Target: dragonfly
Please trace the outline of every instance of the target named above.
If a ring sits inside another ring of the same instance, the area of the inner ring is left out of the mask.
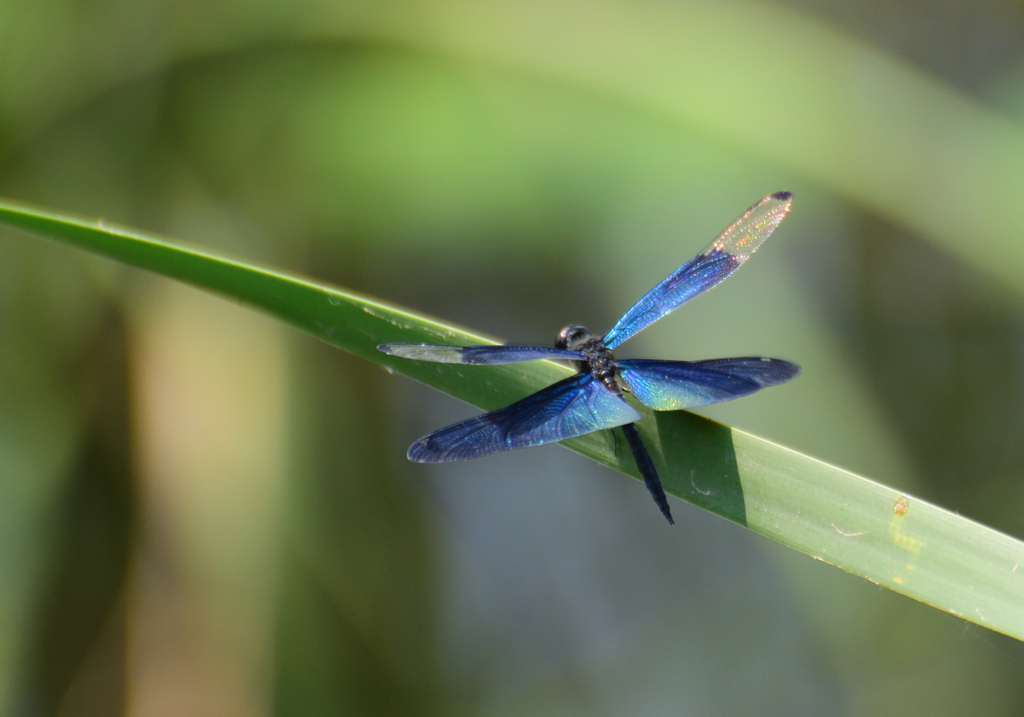
[[[777,192],[754,204],[693,259],[679,268],[632,306],[603,337],[596,337],[582,325],[569,325],[559,332],[554,347],[503,345],[455,346],[397,342],[378,345],[379,351],[410,360],[473,365],[505,365],[537,360],[569,361],[577,373],[504,408],[471,418],[426,434],[411,445],[406,456],[417,463],[442,463],[476,458],[496,453],[561,441],[605,429],[621,428],[646,487],[669,524],[674,522],[661,480],[636,426],[642,415],[624,399],[625,392],[653,411],[674,411],[729,401],[790,380],[801,371],[796,364],[777,358],[745,357],[693,361],[634,359],[617,360],[611,351],[685,303],[717,286],[746,262],[788,214],[793,200],[790,192]]]

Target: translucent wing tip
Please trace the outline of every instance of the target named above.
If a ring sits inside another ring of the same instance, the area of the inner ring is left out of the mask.
[[[764,217],[779,216],[778,222],[791,210],[793,194],[788,191],[779,191],[768,196],[751,206],[740,220],[741,221],[745,220],[749,221],[752,217],[756,220]]]
[[[396,342],[392,343],[386,343],[378,345],[377,349],[386,354],[409,359],[445,363],[464,363],[461,352],[462,347],[441,346],[437,345]]]
[[[378,350],[386,354],[405,358],[418,359],[422,359],[424,355],[429,355],[431,350],[436,347],[425,344],[418,344],[398,342],[392,343],[384,343],[377,346]]]
[[[711,255],[715,253],[724,253],[734,257],[741,263],[747,260],[772,233],[787,215],[792,207],[792,192],[780,191],[766,197],[752,206],[730,226],[704,251],[704,255]]]

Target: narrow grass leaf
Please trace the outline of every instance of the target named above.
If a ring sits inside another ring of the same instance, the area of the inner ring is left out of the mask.
[[[1024,543],[927,502],[771,442],[686,412],[653,413],[639,406],[645,417],[639,425],[662,477],[666,491],[800,551],[963,618],[1024,640]],[[471,366],[415,362],[377,352],[377,344],[396,341],[459,344],[487,343],[490,339],[357,294],[104,223],[80,219],[11,202],[0,202],[0,224],[76,245],[83,249],[199,287],[252,306],[342,349],[420,381],[487,411],[505,405],[564,377],[569,369],[544,361],[508,366]],[[620,449],[607,431],[564,442],[567,447],[633,477],[638,477],[629,452]]]

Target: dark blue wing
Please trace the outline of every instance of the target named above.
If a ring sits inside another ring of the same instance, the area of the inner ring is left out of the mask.
[[[384,353],[410,359],[444,363],[454,363],[480,365],[497,365],[518,363],[542,359],[575,360],[585,360],[584,355],[577,351],[541,347],[494,345],[460,347],[441,345],[406,343],[383,343],[376,348]]]
[[[555,384],[505,408],[464,421],[430,433],[413,443],[408,450],[408,458],[415,462],[428,463],[447,462],[474,458],[502,451],[545,444],[636,421],[641,418],[639,413],[589,374],[579,373]]]
[[[734,399],[789,380],[800,372],[799,366],[783,360],[757,357],[706,360],[694,362],[646,360],[626,360],[617,362],[622,383],[643,404],[655,410],[675,410],[702,406]]]
[[[700,254],[656,286],[628,311],[604,337],[604,344],[611,350],[684,303],[716,286],[742,265],[774,230],[785,217],[791,207],[792,195],[788,192],[778,192],[753,205]]]

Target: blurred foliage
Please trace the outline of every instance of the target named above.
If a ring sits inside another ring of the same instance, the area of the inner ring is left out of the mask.
[[[707,413],[914,492],[1013,534],[1023,535],[1024,255],[1016,218],[1024,151],[1024,13],[1013,3],[843,3],[821,0],[763,3],[388,3],[9,0],[0,3],[0,195],[112,219],[302,271],[517,341],[546,343],[567,322],[603,327],[761,195],[783,188],[796,192],[794,215],[742,274],[630,348],[652,356],[780,355],[805,366],[800,382]],[[522,713],[1018,714],[1024,700],[1020,646],[786,552],[680,504],[677,531],[659,526],[641,489],[548,448],[435,471],[403,463],[409,440],[466,412],[461,407],[254,318],[101,261],[4,230],[0,241],[0,707],[6,714]]]

